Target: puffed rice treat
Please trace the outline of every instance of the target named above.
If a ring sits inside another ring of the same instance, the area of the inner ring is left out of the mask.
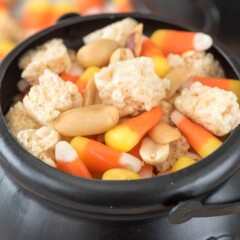
[[[194,76],[203,77],[207,77],[224,78],[224,72],[219,62],[214,57],[211,53],[209,53],[201,51],[197,52],[198,51],[187,51],[181,55],[175,54],[169,54],[167,57],[168,62],[171,68],[182,67],[187,67],[191,70],[191,74]]]
[[[23,130],[30,129],[38,129],[40,126],[40,124],[31,117],[28,112],[24,106],[22,102],[18,101],[14,106],[12,106],[8,112],[5,117],[7,123],[10,129],[14,136],[17,136],[18,133]]]
[[[53,120],[57,117],[63,112],[69,110],[73,108],[81,107],[83,102],[82,96],[80,94],[76,85],[69,81],[65,82],[57,75],[49,70],[45,70],[43,74],[39,78],[39,84],[31,87],[29,93],[24,97],[23,102],[25,107],[34,119],[43,125],[47,124]]]
[[[44,152],[43,152],[39,155],[39,159],[43,161],[41,162],[43,162],[54,168],[57,168],[55,157],[54,149],[49,149],[51,150],[48,150]]]
[[[239,106],[236,95],[232,92],[223,90],[216,87],[212,88],[207,86],[205,86],[198,82],[196,82],[189,87],[182,90],[180,95],[176,98],[174,103],[177,110],[195,122],[201,125],[210,131],[214,134],[218,136],[223,136],[227,134],[237,126],[240,122],[240,113]]]
[[[68,50],[64,44],[62,39],[53,39],[40,46],[33,50],[29,50],[28,52],[23,55],[19,62],[19,66],[23,71],[21,77],[28,81],[30,85],[34,85],[38,84],[38,79],[41,74],[43,74],[44,70],[47,69],[51,70],[53,72],[58,74],[64,71],[69,69],[71,65],[71,60],[68,54]]]
[[[99,96],[103,104],[112,105],[116,107],[119,110],[120,116],[135,115],[145,110],[149,111],[153,107],[159,105],[160,101],[166,97],[166,89],[168,89],[170,84],[169,80],[161,80],[157,75],[154,70],[154,65],[153,61],[149,58],[145,57],[141,57],[118,62],[111,64],[107,67],[103,68],[94,76],[95,80],[96,86],[99,92]]]
[[[138,22],[131,18],[126,18],[122,20],[111,24],[101,29],[95,31],[87,35],[83,38],[83,40],[85,44],[89,44],[96,41],[100,39],[111,39],[116,41],[123,47],[124,47],[130,34],[133,32],[138,23]]]
[[[46,126],[37,129],[31,129],[20,131],[17,135],[17,139],[22,146],[30,153],[36,157],[41,157],[42,160],[46,162],[51,161],[48,159],[52,157],[45,152],[47,151],[54,150],[55,146],[60,139],[60,136],[58,132],[51,128]]]

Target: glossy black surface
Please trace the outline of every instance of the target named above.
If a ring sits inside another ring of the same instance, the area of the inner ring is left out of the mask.
[[[224,0],[170,0],[172,1],[164,0],[132,0],[133,5],[137,11],[151,13],[171,20],[184,25],[189,25],[195,28],[199,31],[207,32],[213,36],[219,41],[223,44],[232,52],[239,57],[240,62],[240,47],[239,43],[240,39],[240,33],[239,29],[240,15],[239,16],[240,8],[240,0],[232,0],[228,1]]]
[[[230,233],[239,236],[239,230],[234,228],[232,223],[240,220],[238,215],[225,216],[221,218],[203,219],[194,219],[182,225],[170,225],[167,215],[170,208],[180,201],[193,198],[204,199],[208,203],[232,202],[240,200],[239,185],[240,181],[231,183],[222,187],[215,194],[211,195],[214,191],[230,178],[240,167],[240,153],[238,148],[240,143],[240,128],[236,129],[222,147],[207,158],[193,166],[173,174],[139,181],[121,182],[112,182],[82,179],[65,174],[42,163],[26,152],[15,140],[8,130],[2,115],[0,115],[0,163],[6,174],[1,177],[0,194],[0,236],[4,236],[3,240],[62,239],[147,239],[206,239],[213,236],[220,236],[226,233]],[[20,71],[17,67],[18,58],[27,50],[41,44],[47,40],[57,37],[63,38],[67,46],[77,49],[82,43],[82,36],[96,29],[125,17],[127,15],[109,15],[83,18],[75,18],[60,22],[57,26],[46,30],[20,44],[2,63],[0,71],[1,88],[0,97],[2,110],[5,114],[10,105],[10,100],[16,92],[16,83],[20,77]],[[221,62],[229,78],[239,78],[240,72],[239,66],[233,62],[232,57],[217,45],[211,51]],[[144,23],[145,29],[145,34],[150,34],[154,30],[161,27],[179,28],[173,24],[166,23],[155,17],[134,14],[131,16]],[[239,178],[238,172],[235,176]]]

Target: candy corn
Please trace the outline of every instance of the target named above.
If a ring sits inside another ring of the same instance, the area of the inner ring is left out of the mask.
[[[90,79],[91,79],[95,76],[93,75],[101,69],[97,67],[88,67],[83,73],[79,79],[77,80],[76,84],[80,93],[83,95],[84,95],[84,92]]]
[[[189,32],[185,31],[167,30],[163,29],[159,29],[154,32],[151,36],[152,41],[160,48],[165,55],[167,55],[171,53],[181,54],[187,51],[192,50],[201,51],[209,49],[212,46],[213,42],[212,38],[208,35],[203,33]]]
[[[196,161],[188,157],[180,157],[174,164],[171,170],[171,172],[175,172],[187,167],[192,165],[196,163]]]
[[[198,77],[194,77],[184,82],[184,84],[180,87],[182,88],[189,87],[192,83],[197,82],[199,82],[204,85],[211,87],[217,87],[221,89],[234,92],[238,98],[238,102],[240,103],[240,81],[238,80],[229,79],[215,78],[208,78]]]
[[[107,146],[99,142],[83,137],[75,137],[70,143],[77,152],[80,157],[90,172],[97,173],[103,173],[108,170],[114,168],[125,168],[137,172],[141,169],[142,163],[140,160],[131,155],[127,153],[123,153]]]
[[[144,40],[142,44],[142,49],[140,55],[143,56],[150,57],[155,56],[164,57],[164,55],[160,48],[158,48],[158,47],[152,40],[147,38],[147,39]]]
[[[65,81],[71,81],[72,83],[76,83],[78,81],[79,77],[79,76],[74,75],[67,72],[64,72],[60,74],[60,77]]]
[[[93,9],[99,9],[103,8],[104,4],[104,0],[73,0],[74,5],[75,3],[76,8],[80,13],[81,14],[85,14]]]
[[[153,176],[153,166],[145,163],[144,164],[141,169],[138,173],[141,177],[142,178],[149,178]]]
[[[92,178],[92,177],[88,170],[82,161],[79,157],[77,153],[69,143],[64,141],[61,141],[57,143],[55,150],[55,155],[57,164],[57,168],[62,171],[76,176],[88,178]]]
[[[115,127],[109,130],[105,133],[105,141],[107,145],[111,147],[120,151],[127,152],[131,150],[141,139],[155,124],[159,122],[159,121],[163,115],[163,111],[159,107],[155,107],[148,111],[147,111],[137,116],[127,120],[121,123]]]
[[[141,160],[142,160],[142,158],[140,154],[140,150],[142,142],[142,140],[141,140],[137,143],[138,144],[134,146],[128,153]]]
[[[201,126],[197,124],[192,122],[187,118],[180,113],[176,111],[174,111],[171,115],[170,117],[173,123],[176,125],[186,138],[188,142],[192,147],[201,157],[205,157],[212,153],[213,152],[222,145],[222,142],[204,128]]]
[[[169,73],[170,69],[170,67],[167,60],[164,56],[162,52],[151,39],[145,39],[142,45],[142,50],[140,54],[142,56],[151,57],[155,65],[155,71],[160,78],[164,77],[165,76]]]
[[[25,4],[23,10],[23,24],[24,28],[28,35],[35,33],[51,25],[52,24],[51,20],[52,16],[52,5],[49,1],[45,0],[28,0]]]
[[[70,13],[78,13],[78,11],[73,3],[69,2],[65,0],[66,1],[57,1],[53,4],[52,15],[52,20],[51,20],[53,24],[62,16],[65,14]]]
[[[133,6],[132,8],[131,1],[129,0],[111,0],[111,3],[112,1],[114,5],[115,3],[117,13],[118,12],[122,12],[126,13],[134,11],[133,10]]]
[[[141,179],[141,176],[138,174],[130,170],[126,169],[117,168],[113,168],[113,169],[108,170],[103,174],[102,179],[103,180],[132,180]]]
[[[15,45],[12,41],[1,39],[0,40],[0,61],[2,61],[5,56],[15,47]]]

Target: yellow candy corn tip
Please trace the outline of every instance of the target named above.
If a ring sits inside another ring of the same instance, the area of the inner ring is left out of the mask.
[[[138,174],[130,170],[118,168],[114,168],[109,170],[108,170],[103,174],[102,179],[103,180],[132,180],[141,179],[141,176]]]
[[[163,40],[166,30],[162,29],[160,29],[155,31],[154,31],[150,38],[160,49],[162,48],[162,44]]]
[[[180,157],[175,163],[172,168],[172,172],[178,171],[192,165],[196,163],[196,161],[188,157]]]
[[[161,57],[156,56],[152,57],[151,57],[155,65],[155,71],[157,75],[161,78],[165,77],[170,71],[171,69],[166,58],[165,57]]]
[[[123,152],[127,152],[131,150],[138,142],[140,140],[138,135],[135,131],[131,130],[128,126],[120,126],[112,129],[111,129],[105,133],[105,141],[107,145],[115,149]]]
[[[96,67],[92,66],[94,67],[89,67],[85,70],[81,76],[81,79],[85,79],[87,80],[95,76],[93,75],[98,72],[99,70],[100,72],[100,68]]]
[[[217,149],[223,144],[219,139],[215,138],[212,138],[208,139],[206,143],[198,149],[195,149],[202,158],[207,157],[209,155]]]
[[[81,158],[83,154],[85,151],[86,145],[88,144],[89,140],[88,138],[80,137],[76,137],[72,139],[70,143],[70,144],[75,150],[78,154],[80,158]]]

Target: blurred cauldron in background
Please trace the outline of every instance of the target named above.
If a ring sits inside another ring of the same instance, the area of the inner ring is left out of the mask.
[[[147,13],[152,13],[155,15],[169,19],[180,24],[191,26],[201,31],[208,33],[226,46],[227,46],[229,50],[240,57],[240,33],[238,24],[240,21],[240,1],[236,0],[231,0],[229,1],[223,0],[155,0],[132,0],[132,4],[135,10],[140,12]]]

